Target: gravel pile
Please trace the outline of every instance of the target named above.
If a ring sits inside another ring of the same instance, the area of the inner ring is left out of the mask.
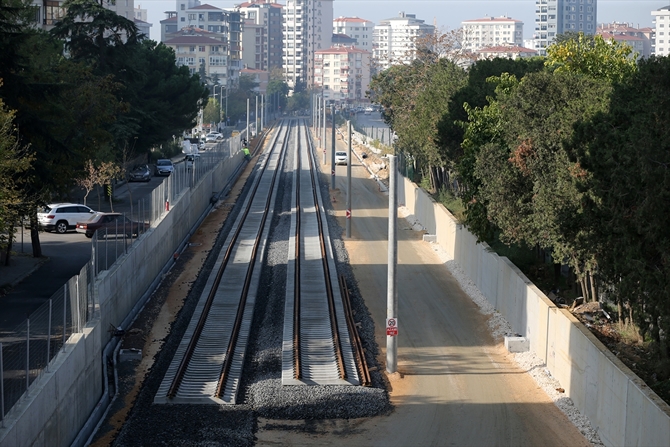
[[[240,404],[233,406],[195,405],[153,405],[153,399],[193,314],[199,297],[234,221],[239,213],[242,200],[237,201],[171,329],[162,349],[146,379],[128,419],[114,444],[118,446],[161,445],[192,446],[244,446],[253,445],[257,417],[296,419],[351,418],[377,415],[391,412],[391,407],[382,368],[377,362],[378,347],[374,339],[374,324],[365,306],[348,264],[341,231],[330,208],[328,218],[338,271],[347,278],[356,321],[362,324],[359,330],[366,352],[368,365],[377,369],[371,372],[372,386],[366,388],[357,386],[305,386],[283,387],[281,383],[281,355],[290,215],[292,173],[286,172],[292,165],[292,157],[288,156],[279,184],[279,190],[261,276],[261,280],[244,368],[245,373],[237,399]],[[329,198],[328,185],[321,179],[322,198]],[[252,182],[251,177],[241,194],[246,194]]]
[[[593,445],[598,446],[604,445],[590,422],[574,405],[573,401],[557,390],[561,389],[560,382],[552,376],[545,363],[530,351],[522,353],[514,353],[513,357],[518,366],[532,376],[536,383],[542,388],[555,404]],[[516,335],[507,321],[490,303],[477,287],[463,271],[457,262],[448,258],[447,254],[438,243],[430,243],[431,247],[437,254],[464,291],[480,309],[483,314],[490,316],[488,323],[490,331],[495,340],[499,341],[505,336],[512,336]],[[399,215],[405,218],[415,230],[420,229],[418,221],[409,212],[407,208],[401,207]]]

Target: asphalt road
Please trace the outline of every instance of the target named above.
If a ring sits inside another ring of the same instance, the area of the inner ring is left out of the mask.
[[[397,284],[398,300],[398,369],[400,377],[390,377],[391,399],[396,411],[387,416],[354,420],[304,421],[259,420],[258,445],[445,446],[450,445],[587,446],[588,441],[525,372],[519,369],[497,340],[493,340],[488,330],[487,319],[465,293],[429,245],[422,241],[422,234],[413,230],[404,219],[399,219]],[[362,294],[375,322],[377,341],[382,349],[382,363],[385,364],[385,325],[386,313],[388,196],[380,192],[377,184],[361,166],[353,166],[352,238],[344,241]],[[346,199],[345,166],[337,167],[336,191],[330,191],[343,229]]]

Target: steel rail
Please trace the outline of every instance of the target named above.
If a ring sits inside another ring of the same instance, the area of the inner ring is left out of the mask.
[[[167,396],[171,398],[175,397],[177,393],[187,369],[203,330],[216,295],[217,290],[224,272],[241,231],[243,226],[241,223],[236,229],[224,255],[221,265],[215,276],[214,284],[210,290],[204,305],[203,310],[199,318],[192,337],[191,338],[170,386],[168,390]],[[246,219],[252,206],[252,200],[249,200],[246,208],[243,212],[242,223]],[[250,193],[252,198],[257,192],[260,182],[257,182]],[[267,164],[263,166],[263,171],[267,168]],[[260,179],[262,172],[258,174]]]
[[[294,285],[293,340],[294,376],[294,378],[299,380],[302,378],[302,374],[300,354],[301,350],[300,339],[300,260],[301,252],[300,248],[301,220],[300,191],[300,187],[301,157],[298,149],[297,158],[297,170],[298,174],[296,177],[296,219],[295,242],[295,258]],[[299,150],[300,140],[300,131],[298,127],[298,134],[297,145]]]
[[[272,194],[268,194],[264,209],[260,227],[253,245],[251,258],[246,273],[244,286],[242,291],[233,329],[228,345],[216,390],[215,397],[221,397],[224,392],[230,369],[245,310],[245,307],[253,273],[258,250],[272,200]],[[285,154],[291,131],[289,126],[280,151],[281,154]],[[278,168],[273,174],[270,186],[270,191],[274,190],[277,179],[280,173]]]
[[[356,357],[359,374],[361,378],[360,382],[362,386],[371,386],[371,380],[370,373],[365,356],[365,351],[354,319],[350,296],[345,276],[340,274],[339,279],[340,288],[345,310],[345,316],[350,333],[353,339],[354,350]]]
[[[320,210],[320,206],[317,193],[318,184],[315,184],[314,176],[310,175],[312,186],[314,203],[317,211],[316,214],[322,263],[324,274],[326,290],[326,294],[328,303],[331,329],[334,347],[341,379],[347,379],[347,372],[344,363],[341,342],[338,329],[334,298],[333,288],[331,282],[330,269],[328,264],[328,260],[323,227]],[[308,158],[311,173],[315,169],[313,157],[314,157],[313,150],[308,141]]]

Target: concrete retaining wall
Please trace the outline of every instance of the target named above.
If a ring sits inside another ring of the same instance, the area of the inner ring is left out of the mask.
[[[399,183],[398,199],[431,234],[435,234],[439,245],[445,250],[449,258],[455,260],[492,305],[506,318],[514,331],[530,340],[530,349],[545,362],[552,375],[557,378],[580,412],[588,418],[606,446],[670,446],[670,407],[663,401],[623,364],[585,327],[566,310],[558,308],[506,258],[498,256],[484,243],[480,244],[446,209],[413,183],[404,178]]]
[[[209,204],[213,194],[222,190],[244,158],[241,152],[220,163],[193,188],[188,189],[172,204],[169,212],[164,212],[159,223],[144,234],[108,269],[99,274],[94,285],[94,293],[98,309],[97,317],[87,325],[82,333],[71,336],[63,352],[55,357],[48,373],[44,374],[34,382],[26,396],[6,415],[5,428],[0,428],[0,447],[6,447],[70,445],[100,399],[103,391],[102,354],[103,349],[113,335],[108,329],[118,326],[130,312],[176,251]]]

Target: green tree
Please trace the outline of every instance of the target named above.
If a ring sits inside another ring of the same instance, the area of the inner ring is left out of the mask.
[[[6,109],[4,102],[0,98],[0,176],[3,180],[0,184],[0,252],[5,255],[5,264],[9,266],[15,227],[35,204],[26,194],[27,189],[23,186],[29,180],[26,176],[34,159],[33,155],[27,147],[21,146],[16,129],[13,122],[15,113]]]
[[[566,144],[572,137],[575,125],[605,110],[609,104],[610,84],[579,74],[564,72],[539,72],[526,75],[519,83],[498,96],[499,120],[495,121],[503,141],[485,144],[478,152],[474,174],[480,182],[479,193],[486,205],[487,216],[501,231],[501,241],[508,243],[522,243],[552,250],[553,259],[568,262],[580,279],[585,298],[589,297],[588,279],[595,266],[595,255],[587,242],[591,227],[590,222],[585,219],[583,182],[587,175],[580,163],[566,148]]]
[[[611,82],[620,82],[632,75],[636,69],[636,64],[632,49],[628,44],[617,42],[612,39],[605,41],[602,36],[586,36],[580,32],[577,36],[552,45],[547,48],[547,55],[546,66],[558,72],[566,71],[583,73],[598,79],[605,79]]]
[[[667,335],[670,331],[670,237],[667,230],[667,223],[670,219],[670,135],[668,127],[670,119],[670,58],[650,58],[639,62],[639,69],[625,82],[615,86],[609,110],[598,114],[578,128],[572,145],[589,176],[587,185],[591,194],[586,197],[584,208],[592,222],[591,246],[597,256],[599,273],[610,284],[609,297],[619,304],[619,315],[624,315],[628,323],[637,323],[644,338],[652,340],[662,361],[656,373],[660,382],[670,377],[667,367],[670,351]]]

